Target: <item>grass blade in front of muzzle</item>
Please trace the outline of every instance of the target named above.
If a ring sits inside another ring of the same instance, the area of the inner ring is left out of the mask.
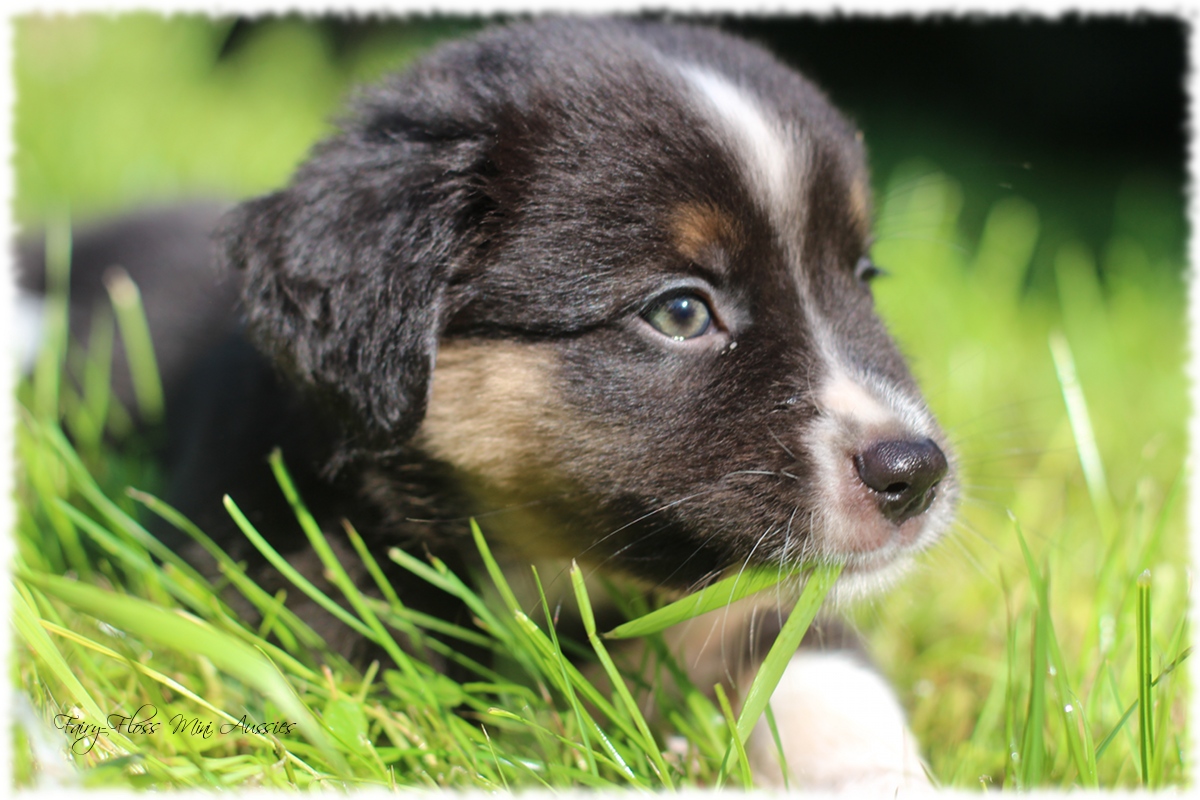
[[[801,594],[761,666],[745,698],[738,723],[738,732],[743,742],[747,739],[754,725],[763,713],[790,659],[799,647],[801,640],[842,571],[844,564],[819,565],[811,571]]]
[[[765,710],[787,666],[829,592],[833,587],[843,568],[844,564],[833,564],[815,566],[809,574],[803,590],[756,675],[744,700],[737,724],[737,737],[743,745]]]
[[[743,598],[774,586],[797,574],[776,568],[757,568],[740,571],[682,599],[671,603],[636,619],[626,622],[605,634],[605,638],[620,639],[641,637],[662,631],[676,624],[728,605]]]

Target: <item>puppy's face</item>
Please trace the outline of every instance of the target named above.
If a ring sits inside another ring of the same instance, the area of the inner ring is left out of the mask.
[[[339,223],[316,187],[348,152],[387,175],[386,148],[419,130],[475,149],[453,194],[436,194],[437,170],[455,170],[448,151],[426,154],[430,169],[403,176],[409,191],[445,213],[440,222],[396,206],[382,224],[397,226],[391,240],[375,228],[356,235],[367,250],[382,236],[378,293],[423,315],[425,336],[379,323],[361,330],[339,319],[337,298],[313,303],[307,282],[251,281],[251,298],[284,299],[361,337],[355,357],[387,337],[425,342],[398,383],[425,368],[425,379],[406,392],[392,436],[451,466],[495,531],[533,552],[586,557],[667,584],[686,586],[736,564],[846,559],[850,573],[878,574],[935,539],[952,515],[954,488],[943,439],[894,345],[874,313],[870,290],[868,189],[863,152],[855,133],[813,87],[757,49],[710,32],[559,21],[501,32],[444,52],[368,103],[360,127],[316,157],[290,191],[289,215],[360,227],[386,216],[384,209],[361,212],[364,203],[388,206],[386,181],[376,177],[374,194],[342,190],[361,217]],[[282,354],[303,377],[328,392],[327,356],[299,341]],[[368,258],[333,250],[344,280],[355,280]],[[443,264],[432,276],[405,266],[408,248]],[[351,413],[379,417],[378,406],[350,395]],[[289,252],[329,260],[319,244],[299,242]],[[413,227],[443,225],[421,240]],[[414,280],[432,300],[413,299]]]

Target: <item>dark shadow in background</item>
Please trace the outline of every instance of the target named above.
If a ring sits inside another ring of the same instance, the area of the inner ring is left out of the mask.
[[[871,19],[789,20],[754,19],[724,20],[724,27],[764,43],[819,82],[865,130],[877,175],[885,175],[901,160],[919,153],[971,187],[963,215],[968,230],[977,229],[991,203],[1013,191],[1036,204],[1046,224],[1042,238],[1080,237],[1098,247],[1114,229],[1114,196],[1134,180],[1163,198],[1155,207],[1138,209],[1144,218],[1135,222],[1162,248],[1156,255],[1182,260],[1185,236],[1184,193],[1187,140],[1187,25],[1167,17],[1070,17],[1060,21],[969,18],[928,21]]]

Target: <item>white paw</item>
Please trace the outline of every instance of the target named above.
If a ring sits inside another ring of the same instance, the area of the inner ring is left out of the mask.
[[[874,796],[885,797],[933,789],[920,759],[917,744],[906,723],[904,713],[890,687],[879,674],[847,653],[801,651],[792,658],[771,701],[789,774],[788,787],[834,791],[870,791]],[[764,718],[755,729],[748,744],[748,755],[759,785],[770,787],[785,786],[776,745]]]

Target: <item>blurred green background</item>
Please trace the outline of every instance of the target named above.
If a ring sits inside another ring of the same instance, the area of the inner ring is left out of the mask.
[[[938,780],[948,784],[1076,785],[1060,722],[1043,723],[1060,737],[1042,776],[1014,766],[1004,721],[1019,718],[1031,685],[1027,645],[1037,606],[1007,512],[1014,512],[1051,580],[1050,605],[1074,688],[1083,699],[1095,742],[1128,725],[1121,716],[1134,696],[1132,582],[1146,568],[1155,574],[1155,675],[1178,656],[1189,582],[1181,485],[1186,447],[1185,314],[1185,25],[1176,19],[1139,17],[1056,21],[712,18],[705,20],[762,41],[819,83],[865,131],[876,185],[876,261],[893,274],[875,283],[877,302],[959,452],[965,489],[961,525],[920,566],[913,581],[857,612],[874,654],[900,688]],[[80,219],[195,196],[235,199],[280,185],[321,134],[353,85],[402,65],[435,42],[479,27],[481,19],[217,18],[123,14],[100,16],[26,16],[15,20],[15,217],[25,227],[64,212]],[[1171,687],[1156,710],[1165,736],[1166,780],[1180,780],[1184,769],[1184,694]],[[1136,747],[1120,738],[1101,760],[1101,787],[1139,783]],[[1068,415],[1063,396],[1075,391],[1085,400],[1088,418]]]

